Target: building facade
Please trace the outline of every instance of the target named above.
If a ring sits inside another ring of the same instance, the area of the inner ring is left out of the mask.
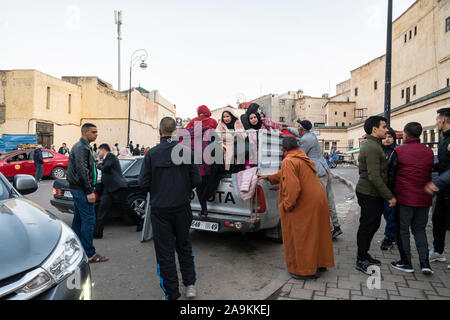
[[[128,93],[119,92],[112,89],[111,85],[96,77],[63,77],[59,79],[35,70],[13,70],[9,71],[0,71],[0,132],[11,134],[36,134],[38,138],[38,143],[48,147],[53,144],[58,148],[64,141],[70,147],[79,139],[81,126],[85,123],[91,122],[97,125],[99,133],[96,144],[107,143],[111,145],[117,143],[121,146],[125,146],[127,141],[128,123]],[[164,115],[175,117],[175,107],[161,97],[157,91],[145,94],[133,89],[131,95],[130,140],[141,145],[154,146],[158,141],[159,134],[158,129],[160,117]]]

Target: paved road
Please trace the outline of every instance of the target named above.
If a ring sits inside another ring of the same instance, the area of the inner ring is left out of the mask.
[[[230,299],[237,300],[250,298],[274,279],[278,277],[285,269],[283,246],[265,238],[262,234],[217,234],[194,231],[191,234],[198,276],[197,288],[199,300],[206,299]],[[140,233],[135,233],[135,227],[125,226],[119,221],[111,221],[105,228],[103,239],[94,242],[98,252],[103,255],[107,255],[111,260],[106,263],[91,265],[94,284],[93,299],[144,299],[159,300],[162,296],[162,292],[159,286],[159,278],[156,272],[156,261],[152,242],[140,243]],[[72,215],[59,212],[49,204],[53,180],[44,180],[40,185],[39,190],[27,197],[56,215],[70,226],[72,219]],[[339,182],[335,182],[337,198],[343,201],[350,193],[349,189]]]

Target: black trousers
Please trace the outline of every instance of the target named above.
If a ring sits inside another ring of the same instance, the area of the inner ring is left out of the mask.
[[[381,223],[381,219],[383,214],[384,208],[384,199],[379,197],[374,197],[367,195],[362,194],[357,192],[358,203],[361,208],[360,225],[357,234],[357,239],[358,255],[357,259],[362,260],[366,260],[368,256],[368,252],[370,248],[371,242],[375,234],[379,228]]]
[[[160,277],[160,285],[168,300],[177,300],[180,296],[178,278],[175,257],[175,250],[177,253],[184,286],[194,285],[196,281],[197,277],[195,269],[194,257],[191,243],[189,239],[189,233],[192,221],[192,215],[191,206],[175,212],[163,212],[153,209],[151,212],[151,220],[154,238],[154,244],[157,262],[158,274]]]
[[[429,258],[428,243],[426,233],[426,227],[428,220],[429,207],[413,207],[397,204],[394,210],[394,214],[396,220],[397,238],[396,242],[400,253],[401,261],[407,264],[411,264],[410,239],[410,230],[413,232],[417,250],[419,254],[419,258],[421,266],[426,266],[429,262]]]
[[[436,200],[435,208],[432,216],[433,230],[433,235],[434,239],[433,246],[436,253],[443,254],[445,246],[445,240],[447,229],[448,220],[450,215],[449,211],[450,207],[450,197],[446,197],[443,192],[438,192]]]
[[[94,230],[94,236],[98,238],[103,237],[104,221],[108,213],[111,211],[113,204],[118,206],[122,214],[128,214],[128,209],[129,211],[127,200],[128,195],[128,191],[125,187],[114,192],[108,192],[104,191],[101,196],[99,207],[96,213],[96,222]]]

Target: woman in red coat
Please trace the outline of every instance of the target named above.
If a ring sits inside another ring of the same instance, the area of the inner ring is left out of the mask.
[[[186,127],[186,129],[193,128],[195,124],[195,122],[197,122],[201,121],[202,123],[202,127],[209,127],[215,129],[216,129],[218,125],[217,121],[211,118],[211,112],[207,106],[203,105],[197,108],[197,112],[198,116],[190,121]]]

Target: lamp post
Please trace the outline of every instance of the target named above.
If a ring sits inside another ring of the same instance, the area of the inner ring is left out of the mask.
[[[131,104],[132,82],[132,69],[138,62],[141,69],[146,69],[148,66],[146,62],[145,62],[148,57],[148,54],[146,50],[142,49],[138,49],[132,54],[130,64],[130,73],[128,99],[129,97],[128,112],[128,124],[127,143],[127,147],[129,146],[130,140],[130,124],[131,108]]]
[[[386,64],[385,87],[385,96],[384,115],[387,120],[387,124],[390,128],[391,116],[391,72],[392,50],[392,10],[393,2],[392,0],[388,0],[388,9],[387,32],[387,41]]]
[[[121,69],[120,42],[122,39],[121,35],[122,15],[122,11],[116,11],[114,12],[115,16],[115,24],[117,25],[118,43],[118,91],[122,90],[121,89]]]

